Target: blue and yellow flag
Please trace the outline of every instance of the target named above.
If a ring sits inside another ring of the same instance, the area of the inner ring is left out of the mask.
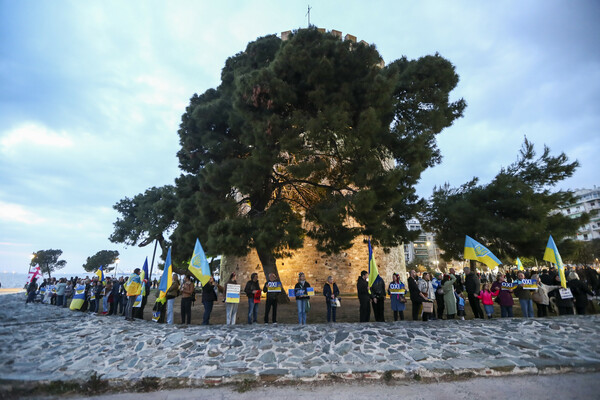
[[[376,262],[374,258],[371,243],[369,238],[368,244],[369,256],[369,273],[368,286],[371,287],[375,281],[379,276],[378,270]]]
[[[72,310],[80,310],[82,306],[85,301],[85,285],[79,284],[78,284],[75,288],[72,300],[69,308]]]
[[[486,265],[491,268],[495,267],[502,263],[491,251],[467,235],[465,241],[464,255],[464,259],[476,260]]]
[[[144,280],[147,279],[148,273],[148,269],[147,256],[140,274],[140,279],[142,283],[141,289],[141,293],[136,298],[133,305],[134,308],[141,307],[142,302],[143,298],[146,294],[146,286],[147,286]]]
[[[197,239],[192,257],[188,268],[193,275],[199,280],[200,280],[203,286],[208,282],[211,276],[209,264],[206,257],[202,247],[198,239]]]
[[[516,265],[517,263],[518,270],[523,271],[524,271],[524,267],[522,263],[518,257],[516,260]]]
[[[562,260],[555,243],[551,235],[550,235],[544,255],[542,260],[548,261],[553,263],[557,266],[560,278],[561,286],[567,289],[565,276],[564,267]]]
[[[95,274],[99,277],[99,281],[103,283],[103,285],[106,285],[105,278],[103,270],[103,266],[100,266],[98,270],[97,270]]]
[[[163,274],[160,280],[159,289],[159,296],[157,300],[163,303],[166,301],[166,293],[172,284],[172,274],[173,269],[171,259],[171,248],[169,248],[166,260],[164,266]]]

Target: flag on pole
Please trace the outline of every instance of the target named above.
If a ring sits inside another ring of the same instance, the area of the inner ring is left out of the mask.
[[[564,267],[562,260],[555,243],[551,235],[550,235],[545,251],[543,258],[543,260],[548,261],[553,263],[557,266],[560,278],[561,285],[563,288],[567,288],[566,283]]]
[[[465,240],[464,257],[465,259],[474,260],[478,261],[486,265],[490,268],[493,268],[497,266],[502,263],[491,251],[467,235]]]
[[[371,287],[375,281],[379,276],[378,270],[376,262],[374,258],[371,243],[369,238],[368,244],[369,256],[369,273],[368,286]]]
[[[27,284],[30,284],[34,278],[41,276],[41,271],[39,265],[29,272],[27,280]]]
[[[94,273],[99,277],[99,281],[104,285],[106,284],[105,279],[104,273],[103,270],[103,266],[100,266],[98,270]]]
[[[163,303],[166,301],[166,293],[170,287],[172,283],[172,271],[171,252],[171,248],[169,248],[166,260],[164,266],[163,274],[160,280],[159,289],[159,296],[157,300]]]
[[[518,269],[518,270],[523,271],[524,271],[524,267],[522,263],[518,257],[516,261],[516,262]]]
[[[191,260],[188,268],[193,275],[199,280],[200,280],[203,286],[208,282],[211,276],[210,267],[202,247],[198,239],[197,239]]]
[[[148,273],[148,266],[147,257],[146,257],[142,270],[140,274],[140,279],[142,282],[141,292],[136,298],[133,305],[134,308],[140,308],[142,303],[143,299],[143,298],[146,294],[146,284],[145,279],[147,279]]]

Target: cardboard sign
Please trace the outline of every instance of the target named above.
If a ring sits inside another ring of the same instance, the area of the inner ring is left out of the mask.
[[[566,299],[573,298],[573,295],[570,289],[569,288],[563,289],[565,288],[561,288],[560,290],[559,288],[559,292],[561,299]]]
[[[281,282],[267,282],[267,285],[268,293],[280,293],[282,290]]]
[[[310,287],[306,289],[306,292],[308,296],[313,296],[315,295],[314,288]]]
[[[241,286],[238,284],[227,284],[226,292],[226,303],[239,303],[240,301],[240,292]]]
[[[510,290],[517,286],[517,283],[514,283],[502,282],[502,290]]]
[[[393,295],[405,294],[406,290],[405,289],[405,285],[401,283],[391,283],[389,287],[390,294]]]
[[[288,297],[293,298],[297,297],[296,296],[296,289],[288,289]]]

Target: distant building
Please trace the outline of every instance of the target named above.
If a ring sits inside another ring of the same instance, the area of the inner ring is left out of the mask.
[[[594,189],[578,189],[574,190],[576,202],[560,209],[561,214],[574,218],[579,217],[582,213],[586,212],[590,213],[595,212],[599,213],[591,216],[589,223],[579,228],[575,239],[582,241],[590,241],[594,239],[600,239],[600,189],[594,185]]]
[[[412,218],[407,223],[408,230],[415,231],[420,231],[420,234],[416,240],[404,245],[405,260],[406,264],[415,262],[420,265],[430,266],[436,269],[439,267],[440,257],[440,251],[435,242],[435,234],[422,231],[421,224],[416,218]]]

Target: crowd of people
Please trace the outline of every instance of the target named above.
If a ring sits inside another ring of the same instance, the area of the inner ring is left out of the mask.
[[[514,317],[513,306],[518,299],[523,318],[533,318],[535,304],[538,317],[547,317],[551,311],[559,315],[586,314],[592,297],[600,293],[600,275],[591,267],[570,268],[565,271],[566,289],[561,286],[559,274],[555,268],[544,269],[539,272],[531,270],[490,273],[478,273],[467,267],[460,274],[450,267],[448,274],[410,271],[405,285],[398,273],[392,274],[392,281],[387,286],[379,275],[369,286],[369,273],[363,270],[357,281],[357,293],[359,301],[359,322],[370,322],[372,309],[375,322],[385,322],[385,299],[389,296],[394,321],[404,321],[408,296],[411,304],[412,319],[426,321],[436,319],[464,319],[467,301],[475,318],[493,318],[499,309],[501,317]],[[78,310],[103,315],[120,315],[129,320],[142,319],[150,289],[158,287],[158,282],[141,281],[137,268],[129,279],[106,277],[102,283],[98,277],[45,279],[38,285],[35,278],[27,287],[27,303],[36,301],[66,308],[76,288],[84,288],[84,302]],[[242,294],[247,297],[247,324],[257,324],[261,298],[265,294],[264,324],[277,323],[277,313],[280,296],[285,294],[281,280],[272,272],[262,287],[257,273],[253,273],[241,291],[231,294],[232,288],[239,288],[235,271],[222,286],[211,277],[202,287],[201,300],[204,308],[202,324],[209,325],[214,303],[219,300],[219,293],[223,294],[227,326],[235,324]],[[196,284],[191,276],[185,275],[181,284],[178,274],[173,274],[172,283],[166,290],[165,313],[159,322],[174,323],[174,301],[181,296],[181,324],[191,324],[192,304],[196,301]],[[295,299],[299,325],[307,324],[307,315],[314,292],[302,271],[290,295]],[[321,291],[326,307],[324,322],[336,323],[336,312],[341,303],[340,289],[330,275]],[[147,286],[141,304],[134,304],[142,285]],[[135,290],[130,289],[132,284],[136,286]]]

